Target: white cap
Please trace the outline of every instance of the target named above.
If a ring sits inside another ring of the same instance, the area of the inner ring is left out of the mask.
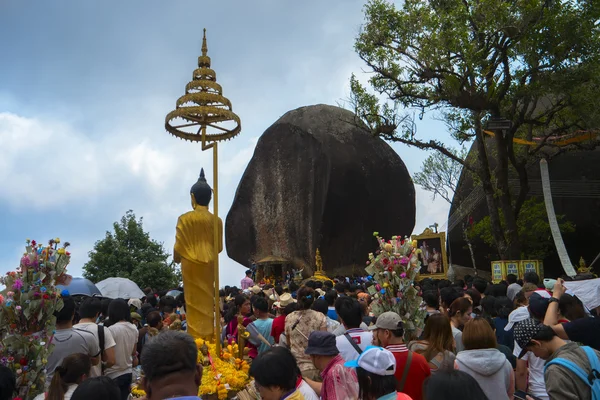
[[[506,331],[510,331],[513,327],[515,323],[521,322],[531,317],[530,316],[529,311],[527,306],[521,306],[510,313],[508,318],[508,322],[504,329]]]
[[[368,346],[356,360],[349,361],[344,364],[346,367],[353,368],[359,367],[371,373],[381,376],[387,376],[394,375],[396,370],[396,361],[394,356],[390,351],[380,347],[374,346]]]

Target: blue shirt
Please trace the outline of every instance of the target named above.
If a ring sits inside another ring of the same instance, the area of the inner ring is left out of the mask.
[[[267,319],[258,319],[253,322],[253,325],[256,327],[258,331],[269,343],[274,344],[274,340],[271,334],[273,319],[269,318]],[[258,352],[261,353],[265,351],[270,348],[266,344],[261,341],[257,344]]]
[[[327,316],[333,320],[336,321],[338,321],[338,317],[337,312],[336,312],[334,307],[328,307],[328,309]]]

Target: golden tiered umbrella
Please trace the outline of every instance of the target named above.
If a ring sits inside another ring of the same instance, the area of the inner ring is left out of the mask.
[[[230,100],[223,96],[222,88],[216,81],[216,73],[211,67],[211,59],[207,56],[208,50],[206,36],[206,29],[204,29],[202,48],[202,55],[198,57],[198,68],[194,70],[192,80],[186,86],[185,94],[176,101],[176,109],[167,115],[165,121],[165,129],[176,137],[193,142],[202,142],[202,151],[213,148],[213,170],[214,214],[215,219],[214,230],[214,245],[217,250],[219,241],[218,216],[218,142],[231,139],[238,135],[241,130],[240,118],[233,112]],[[219,264],[217,255],[215,259],[215,335],[217,347],[217,354],[220,354],[220,347],[219,336],[220,322],[218,306],[219,302]]]

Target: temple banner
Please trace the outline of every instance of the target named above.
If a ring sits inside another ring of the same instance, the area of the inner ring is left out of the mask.
[[[491,264],[492,280],[495,284],[507,279],[507,275],[512,274],[516,275],[519,279],[523,279],[526,272],[536,272],[542,279],[544,275],[543,268],[543,262],[539,260],[506,260],[502,261],[492,261]]]

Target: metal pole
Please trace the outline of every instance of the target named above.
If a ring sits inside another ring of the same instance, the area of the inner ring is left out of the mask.
[[[219,229],[218,202],[218,143],[214,141],[213,148],[213,171],[214,203],[213,202],[214,211],[214,259],[214,332],[216,348],[216,356],[220,357],[221,353],[220,332],[220,314],[219,299],[220,301],[219,292],[219,244],[220,240]]]

